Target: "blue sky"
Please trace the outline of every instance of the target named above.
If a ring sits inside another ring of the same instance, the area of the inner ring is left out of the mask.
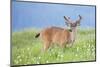
[[[79,14],[83,17],[82,21],[81,22],[81,27],[83,28],[90,27],[95,28],[95,7],[93,6],[83,6],[69,5],[55,4],[39,3],[22,2],[17,2],[13,1],[12,4],[12,27],[13,31],[16,30],[18,30],[26,28],[42,28],[50,26],[52,26],[65,27],[65,23],[64,23],[65,21],[63,17],[64,16],[69,16],[72,20],[76,20],[77,19]]]

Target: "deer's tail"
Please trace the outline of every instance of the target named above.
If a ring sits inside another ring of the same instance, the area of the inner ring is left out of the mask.
[[[35,38],[38,38],[40,35],[40,33],[39,33],[35,35]]]

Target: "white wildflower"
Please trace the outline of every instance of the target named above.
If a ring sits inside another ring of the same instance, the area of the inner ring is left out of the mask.
[[[47,59],[46,63],[50,62],[48,61]]]

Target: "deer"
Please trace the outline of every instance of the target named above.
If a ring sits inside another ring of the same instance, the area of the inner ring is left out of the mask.
[[[36,34],[35,38],[36,38],[40,37],[43,42],[43,50],[46,51],[49,49],[52,44],[52,43],[56,43],[62,48],[63,48],[67,45],[65,44],[69,45],[68,44],[71,46],[72,46],[76,39],[77,31],[77,27],[81,25],[80,24],[82,18],[79,14],[78,16],[78,19],[76,21],[72,21],[70,18],[70,17],[63,16],[64,20],[65,20],[65,24],[70,27],[70,30],[66,28],[67,29],[63,28],[54,26],[50,27],[48,27],[42,30],[40,33]]]

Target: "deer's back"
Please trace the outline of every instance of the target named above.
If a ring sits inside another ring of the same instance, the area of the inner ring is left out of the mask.
[[[51,28],[47,28],[42,31],[41,30],[41,35],[40,33],[42,40],[56,43],[64,43],[69,41],[70,37],[70,32],[68,30],[58,27],[49,27]]]

